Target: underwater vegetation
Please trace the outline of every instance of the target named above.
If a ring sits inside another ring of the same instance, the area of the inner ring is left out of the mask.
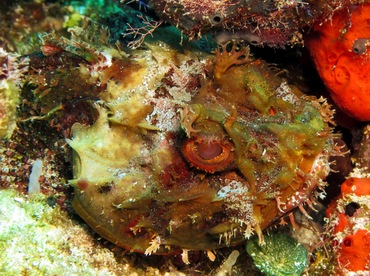
[[[1,151],[0,188],[6,190],[0,208],[11,204],[5,198],[15,198],[19,208],[27,212],[28,208],[40,208],[39,220],[23,227],[26,241],[32,241],[38,251],[53,221],[59,222],[65,244],[51,242],[44,255],[49,259],[53,249],[72,252],[67,258],[77,258],[73,254],[79,234],[86,238],[86,232],[76,231],[70,236],[64,234],[72,222],[87,227],[98,234],[89,236],[106,253],[107,262],[97,256],[95,265],[104,272],[104,266],[113,265],[107,274],[124,273],[131,267],[158,273],[183,271],[188,274],[249,275],[257,270],[268,275],[337,274],[354,272],[365,275],[369,268],[367,181],[369,174],[369,137],[366,80],[367,52],[366,33],[360,28],[366,20],[367,3],[356,1],[246,1],[202,1],[201,8],[192,1],[168,1],[76,1],[48,2],[20,1],[3,6],[0,21],[4,28],[0,36],[0,119]],[[336,105],[357,123],[351,127],[335,114]],[[5,248],[14,233],[2,228],[0,233]],[[43,227],[37,223],[44,223],[45,236],[32,237],[32,229]],[[327,192],[340,187],[341,196],[325,198]],[[324,85],[307,61],[311,56]],[[349,179],[341,185],[352,166],[356,168]],[[279,60],[281,64],[267,62],[264,58]],[[39,263],[41,271],[51,264]],[[325,99],[325,86],[332,96]],[[10,271],[9,267],[1,263],[1,270]],[[322,219],[328,205],[326,223]],[[301,47],[303,43],[308,46],[310,53]],[[25,243],[16,243],[22,249]]]
[[[285,234],[280,233],[278,234],[266,235],[265,240],[266,244],[261,246],[255,238],[247,241],[246,250],[253,258],[256,266],[266,275],[302,275],[302,273],[308,264],[308,252],[304,246],[291,237]]]
[[[82,226],[72,221],[70,217],[58,207],[53,208],[47,204],[45,195],[39,194],[27,199],[12,190],[0,190],[0,216],[1,220],[0,231],[0,273],[4,275],[56,275],[62,272],[69,275],[76,274],[94,275],[98,273],[102,275],[114,275],[119,273],[124,276],[135,271],[126,265],[115,261],[113,254],[109,249],[96,245],[92,235]],[[135,273],[144,273],[139,268]]]
[[[16,125],[16,108],[19,103],[19,93],[16,87],[17,83],[17,78],[20,73],[22,69],[18,68],[18,64],[15,62],[16,56],[7,54],[4,50],[0,49],[0,62],[3,66],[0,72],[0,118],[0,139],[9,138],[10,137]]]

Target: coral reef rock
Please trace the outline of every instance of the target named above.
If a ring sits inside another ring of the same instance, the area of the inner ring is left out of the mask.
[[[216,39],[220,42],[233,39],[245,40],[254,45],[266,45],[274,47],[278,46],[283,47],[288,44],[302,44],[302,30],[310,26],[315,22],[330,16],[335,10],[343,8],[351,3],[355,4],[363,1],[340,1],[336,0],[322,1],[279,0],[265,1],[249,0],[251,1],[233,0],[220,1],[216,0],[197,1],[187,0],[183,1],[165,0],[149,0],[142,3],[147,2],[147,6],[153,9],[160,18],[181,29],[184,33],[192,38],[198,38],[203,34],[209,32],[215,33]]]

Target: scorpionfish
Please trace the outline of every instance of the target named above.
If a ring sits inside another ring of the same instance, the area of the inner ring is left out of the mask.
[[[252,58],[247,47],[239,47],[233,43],[220,46],[215,56],[181,54],[165,46],[147,45],[149,50],[117,55],[111,54],[112,60],[99,67],[100,79],[107,81],[106,90],[99,95],[100,99],[94,105],[100,114],[93,125],[74,124],[68,142],[74,151],[74,179],[70,181],[75,189],[73,208],[100,235],[118,246],[146,254],[186,254],[190,250],[210,251],[218,248],[240,244],[255,232],[263,244],[263,230],[297,207],[304,211],[303,205],[312,203],[325,185],[324,179],[330,170],[328,159],[335,149],[331,124],[332,112],[325,100],[303,95],[299,90],[274,74],[264,61]]]

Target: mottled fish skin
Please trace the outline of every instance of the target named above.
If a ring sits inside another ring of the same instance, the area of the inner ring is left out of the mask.
[[[334,150],[332,129],[329,123],[332,114],[324,100],[305,96],[296,88],[289,85],[269,71],[266,62],[249,57],[249,48],[239,48],[234,44],[221,46],[215,56],[198,57],[200,60],[149,44],[150,51],[137,52],[135,59],[123,56],[112,58],[112,64],[101,71],[102,76],[111,75],[116,62],[122,63],[133,78],[125,78],[109,84],[114,89],[100,93],[101,101],[94,103],[100,115],[93,125],[74,124],[68,143],[75,151],[74,166],[74,179],[70,181],[76,189],[72,207],[99,234],[116,245],[147,254],[172,254],[187,250],[209,250],[239,244],[255,232],[258,236],[260,243],[264,243],[262,230],[295,208],[315,200],[316,190],[324,187],[324,179],[329,172],[328,158]],[[151,52],[156,59],[151,59]]]

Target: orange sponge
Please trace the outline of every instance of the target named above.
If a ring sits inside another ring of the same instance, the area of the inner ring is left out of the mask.
[[[347,272],[370,271],[370,196],[370,178],[349,178],[342,184],[340,197],[329,206],[327,210],[327,217],[331,218],[333,230],[333,243],[338,245],[334,251],[340,272]]]
[[[305,44],[309,49],[315,63],[318,72],[330,92],[333,99],[340,108],[350,116],[361,121],[370,121],[370,30],[369,26],[370,18],[370,4],[362,4],[348,7],[334,14],[332,18],[323,23],[319,21],[313,28],[311,35],[305,40]]]

